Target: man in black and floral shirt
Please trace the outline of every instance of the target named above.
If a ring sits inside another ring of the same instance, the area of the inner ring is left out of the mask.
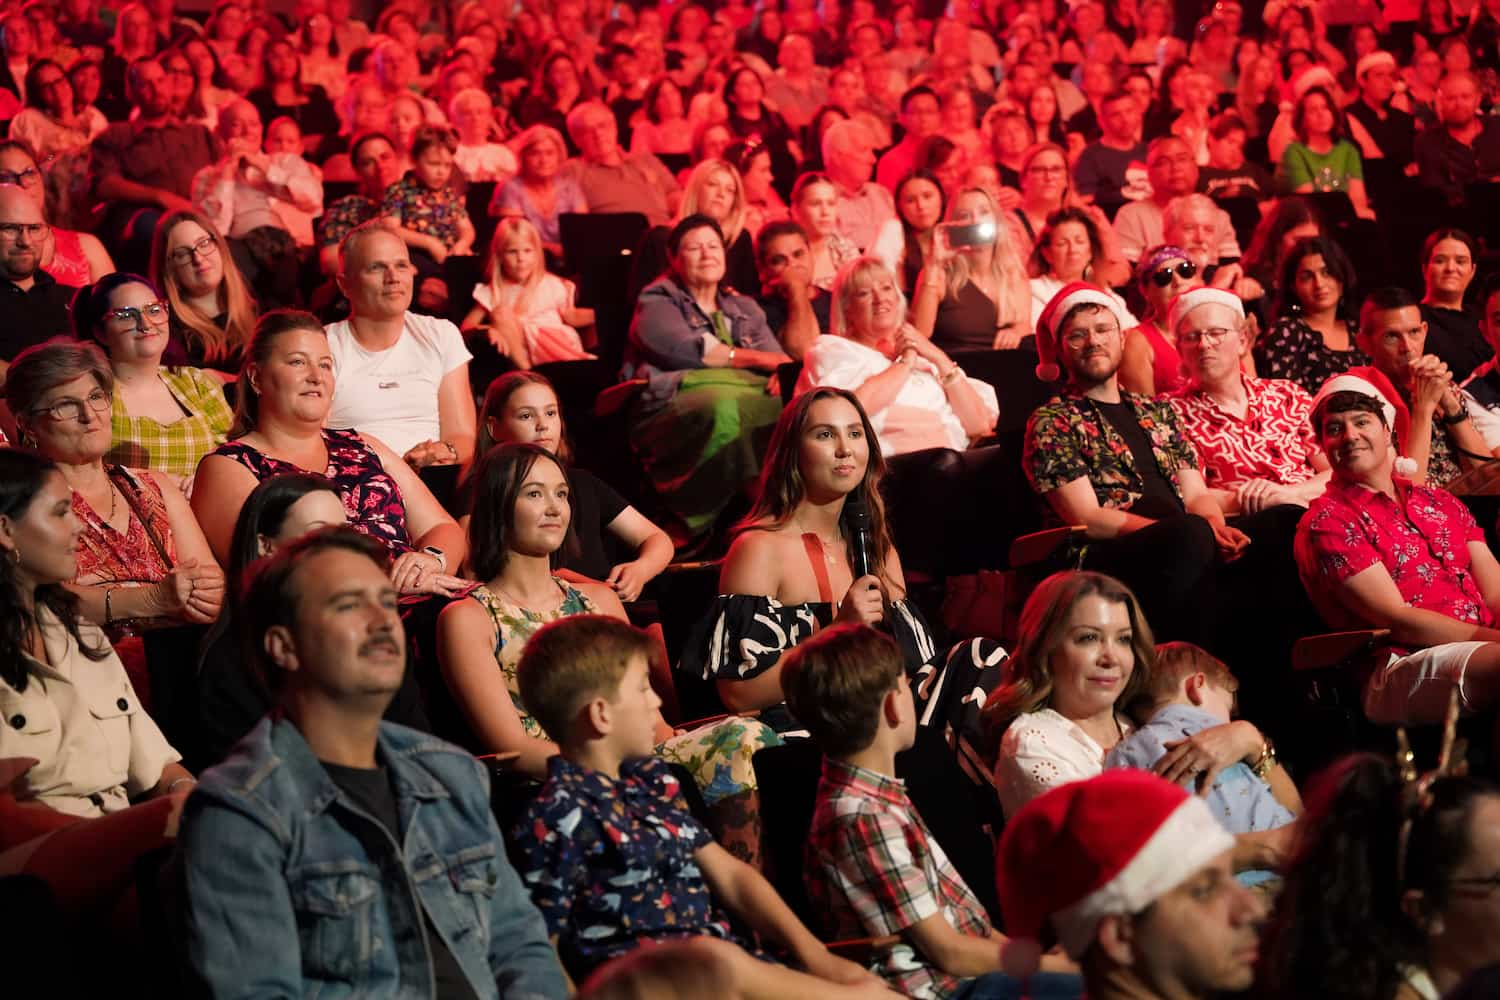
[[[1079,281],[1060,289],[1038,321],[1039,375],[1046,381],[1066,373],[1066,388],[1034,412],[1028,424],[1023,463],[1029,481],[1057,521],[1086,528],[1085,567],[1114,575],[1133,587],[1158,638],[1193,641],[1214,648],[1220,609],[1235,607],[1239,581],[1253,579],[1261,587],[1274,562],[1291,573],[1289,537],[1280,540],[1285,552],[1261,552],[1251,543],[1263,514],[1244,519],[1243,526],[1229,525],[1205,483],[1197,455],[1169,403],[1121,391],[1117,377],[1123,346],[1123,311],[1113,294]]]

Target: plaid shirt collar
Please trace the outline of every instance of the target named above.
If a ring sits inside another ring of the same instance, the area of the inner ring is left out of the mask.
[[[898,806],[910,806],[904,781],[836,758],[825,756],[823,760],[822,778],[826,785],[847,790],[857,794],[881,799]]]

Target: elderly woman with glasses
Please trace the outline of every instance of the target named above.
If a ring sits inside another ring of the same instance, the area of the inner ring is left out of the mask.
[[[142,628],[213,622],[223,599],[224,577],[178,485],[160,473],[131,469],[105,461],[111,447],[111,414],[116,381],[103,352],[93,344],[60,338],[26,349],[10,365],[4,388],[5,400],[15,418],[22,442],[56,464],[71,492],[72,512],[83,525],[72,589],[79,597],[82,616],[103,625],[128,668],[143,665],[143,647],[132,636]]]
[[[169,340],[170,308],[156,288],[145,278],[127,273],[114,273],[79,290],[71,306],[75,337],[96,342],[106,353],[116,386],[110,416],[112,444],[106,458],[127,467],[150,469],[180,477],[192,477],[201,458],[225,441],[234,416],[218,378],[200,368],[162,364]]]

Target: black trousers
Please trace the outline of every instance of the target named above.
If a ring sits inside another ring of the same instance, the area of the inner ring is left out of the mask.
[[[1013,535],[995,515],[1002,502],[997,486],[1004,480],[1001,464],[1005,456],[1001,447],[993,446],[958,451],[945,448],[926,449],[888,458],[884,492],[889,526],[906,571],[938,578],[1005,566],[1007,542]]]

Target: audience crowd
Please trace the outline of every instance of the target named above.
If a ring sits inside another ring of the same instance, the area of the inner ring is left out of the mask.
[[[7,0],[0,11],[0,280],[15,311],[0,315],[0,913],[22,992],[97,987],[69,944],[86,935],[117,978],[172,996],[1155,998],[1233,995],[1403,1000],[1495,995],[1500,974],[1500,476],[1500,4],[1490,0],[674,0],[225,1]]]

